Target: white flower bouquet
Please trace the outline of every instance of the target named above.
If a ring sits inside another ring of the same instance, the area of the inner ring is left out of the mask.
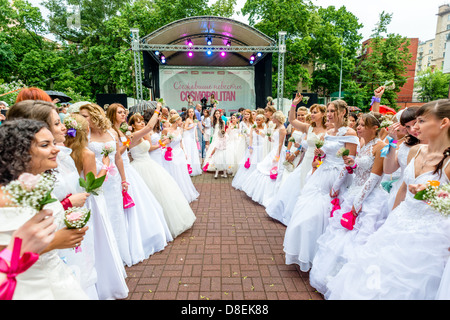
[[[64,219],[64,223],[68,229],[79,229],[84,227],[88,222],[90,218],[91,212],[90,210],[84,207],[71,207],[65,211]]]
[[[52,198],[51,193],[53,190],[55,182],[55,177],[51,174],[46,173],[35,175],[28,173],[24,173],[19,176],[19,178],[2,187],[8,198],[12,201],[13,205],[32,208],[38,211],[42,210],[45,205],[57,201],[56,199]]]
[[[348,156],[350,151],[344,147],[341,148],[337,151],[336,156],[339,157]]]
[[[439,181],[433,181],[427,181],[427,186],[424,190],[417,192],[414,197],[415,199],[425,201],[428,205],[441,214],[447,217],[450,215],[450,184],[441,185]]]
[[[108,155],[115,151],[115,149],[113,143],[107,143],[103,146],[101,154],[105,156],[106,157],[110,156]]]
[[[89,220],[91,215],[91,211],[88,209],[84,207],[72,207],[66,210],[65,209],[64,218],[64,222],[67,228],[70,229],[78,229],[83,228],[87,224]],[[80,245],[77,245],[74,249],[76,253],[80,252],[82,251]]]
[[[385,82],[384,86],[385,90],[394,90],[395,88],[395,82],[393,80],[389,80]]]

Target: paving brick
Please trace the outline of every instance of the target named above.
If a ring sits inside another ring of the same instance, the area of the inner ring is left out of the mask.
[[[309,274],[300,271],[295,265],[286,265],[284,261],[283,243],[285,226],[268,217],[263,207],[252,201],[246,194],[231,187],[232,178],[213,179],[213,174],[207,173],[193,178],[193,182],[200,194],[199,199],[190,205],[198,218],[193,227],[177,237],[164,250],[153,255],[146,260],[132,267],[126,267],[127,275],[126,281],[130,291],[127,300],[286,300],[320,300],[324,298],[309,284]]]

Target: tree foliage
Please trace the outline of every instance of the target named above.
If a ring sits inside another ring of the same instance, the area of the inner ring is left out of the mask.
[[[429,67],[427,70],[423,71],[418,74],[417,79],[415,86],[418,90],[419,97],[423,102],[427,102],[440,99],[447,99],[449,96],[449,92],[450,74],[445,74],[440,70],[433,70]]]

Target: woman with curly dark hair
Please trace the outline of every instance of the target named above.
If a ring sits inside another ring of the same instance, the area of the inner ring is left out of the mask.
[[[54,142],[54,137],[44,122],[27,119],[7,120],[0,128],[0,167],[1,185],[5,186],[10,182],[19,178],[22,174],[27,173],[37,175],[54,170],[57,166],[57,156],[59,151]],[[61,259],[51,243],[41,254],[38,261],[25,272],[17,276],[17,286],[13,298],[30,300],[41,299],[87,299],[87,296],[81,287],[79,281],[73,276],[73,272]],[[36,214],[36,210],[30,208],[13,206],[5,196],[7,191],[0,190],[0,203],[0,247],[9,243],[12,231],[17,229]],[[57,201],[47,205],[45,209],[51,210],[56,221],[62,221],[64,213],[61,203]],[[86,230],[82,230],[81,236],[75,240],[80,243]]]
[[[57,157],[57,167],[53,173],[56,179],[53,196],[60,201],[63,206],[64,210],[74,207],[84,207],[89,194],[85,192],[80,192],[79,181],[80,177],[73,159],[73,150],[64,146],[68,131],[64,123],[62,123],[55,106],[51,102],[39,100],[25,100],[16,103],[9,110],[7,114],[7,119],[10,120],[22,118],[38,120],[46,123],[54,138],[54,142],[59,150]],[[96,285],[97,279],[97,271],[95,266],[94,235],[92,230],[83,235],[84,239],[80,247],[82,252],[76,252],[72,249],[77,243],[70,240],[75,234],[77,240],[79,236],[78,232],[71,229],[64,228],[64,225],[60,225],[52,244],[55,249],[59,249],[60,256],[65,258],[68,265],[77,270],[81,270],[80,275],[80,279],[83,288],[88,294],[91,299],[98,299],[97,289]],[[93,226],[94,218],[87,223],[88,228]],[[71,130],[71,135],[76,134],[76,131]]]

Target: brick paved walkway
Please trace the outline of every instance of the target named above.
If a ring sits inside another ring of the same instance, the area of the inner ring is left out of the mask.
[[[192,179],[200,195],[199,199],[191,204],[197,218],[193,227],[178,237],[162,251],[151,256],[148,260],[126,269],[128,276],[126,280],[130,291],[127,300],[311,300],[323,299],[309,284],[307,273],[302,273],[294,265],[288,266],[284,264],[283,242],[285,227],[268,216],[263,207],[249,199],[244,192],[238,191],[231,187],[232,178],[220,178],[215,180],[210,172]]]

